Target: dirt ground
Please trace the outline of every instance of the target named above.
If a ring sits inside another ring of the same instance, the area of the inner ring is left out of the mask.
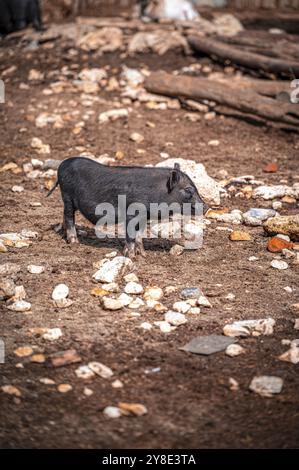
[[[142,322],[163,319],[163,314],[146,311],[138,318],[132,318],[128,308],[115,312],[103,311],[97,298],[91,296],[93,265],[111,251],[120,248],[117,242],[101,242],[90,237],[80,237],[80,245],[70,246],[50,227],[62,220],[62,205],[59,190],[46,200],[43,179],[28,179],[23,172],[15,175],[8,171],[1,174],[0,203],[2,232],[18,232],[24,228],[37,231],[40,237],[26,249],[9,248],[8,253],[1,254],[1,263],[10,262],[22,266],[15,280],[25,287],[28,299],[32,304],[32,314],[10,312],[1,302],[0,329],[6,348],[6,363],[1,365],[1,384],[17,386],[22,394],[20,400],[1,392],[1,413],[0,436],[1,447],[8,448],[287,448],[299,447],[299,429],[298,366],[277,359],[287,348],[280,343],[282,339],[295,339],[294,314],[289,307],[299,298],[298,266],[280,272],[271,268],[270,263],[274,256],[266,250],[267,239],[262,228],[248,228],[253,241],[236,243],[229,240],[227,231],[216,230],[221,224],[213,222],[206,228],[203,249],[188,252],[179,257],[170,257],[166,242],[146,243],[147,259],[136,258],[135,269],[142,285],[175,286],[178,291],[162,300],[169,308],[178,297],[182,287],[200,286],[212,304],[212,309],[203,309],[199,315],[188,315],[188,322],[167,335],[154,328],[148,332],[139,327]],[[54,79],[51,71],[60,72],[63,66],[82,68],[108,66],[108,75],[118,77],[123,64],[139,68],[173,70],[197,61],[193,56],[186,57],[170,53],[160,59],[150,54],[124,60],[117,54],[107,54],[99,59],[83,52],[73,58],[56,42],[51,50],[45,45],[27,53],[12,41],[0,43],[0,73],[13,65],[18,68],[6,78],[6,105],[0,105],[0,150],[1,166],[12,161],[20,166],[34,157],[45,160],[48,156],[40,156],[29,146],[33,136],[51,145],[51,158],[62,159],[79,153],[77,147],[82,147],[98,156],[104,153],[114,156],[117,151],[125,153],[121,164],[154,164],[161,161],[160,152],[191,159],[204,164],[209,174],[218,179],[219,171],[225,169],[229,176],[251,174],[269,184],[285,181],[291,185],[298,170],[298,135],[219,116],[209,122],[203,119],[195,123],[185,120],[186,109],[152,111],[144,106],[134,107],[127,124],[118,121],[99,127],[96,116],[110,107],[99,102],[88,108],[95,111],[80,134],[73,134],[74,122],[80,120],[85,111],[78,94],[65,93],[48,96],[42,93]],[[207,357],[185,353],[178,349],[196,335],[222,334],[223,325],[235,320],[271,317],[277,321],[273,335],[242,339],[246,354],[231,359],[223,351]],[[85,382],[74,375],[78,364],[55,368],[15,356],[14,349],[29,344],[45,355],[74,347],[82,358],[82,364],[97,360],[114,369],[113,379],[122,380],[123,388],[114,389],[110,381],[98,377]],[[283,392],[272,398],[263,398],[249,391],[249,384],[254,375],[277,375],[284,380]],[[138,402],[146,406],[148,413],[141,417],[123,417],[110,421],[102,412],[103,408],[120,402]],[[34,119],[42,111],[54,112],[62,109],[79,111],[59,129],[35,127]],[[73,305],[65,309],[57,309],[52,305],[51,292],[57,283],[67,283]],[[251,207],[271,207],[271,202],[247,200],[233,197],[222,200],[221,207],[245,210]],[[61,328],[64,336],[51,343],[28,331],[35,327]],[[30,86],[29,90],[20,89],[20,83],[27,83],[28,71],[33,68],[45,72],[45,79]],[[63,383],[71,384],[74,389],[63,395],[55,387],[38,382],[43,376],[53,379],[57,385]],[[29,264],[45,265],[47,270],[39,276],[26,272]],[[280,170],[273,174],[264,174],[263,167],[276,160]],[[146,137],[140,145],[130,141],[129,136],[134,130]],[[99,97],[108,100],[118,99],[118,93],[102,90]],[[280,214],[298,213],[296,205],[284,204]],[[233,393],[227,384],[231,376],[239,382],[240,390]],[[16,184],[26,188],[21,194],[10,190]],[[87,398],[82,391],[86,386],[93,390],[93,395]],[[220,141],[218,148],[207,145],[212,138]],[[86,227],[84,219],[78,216],[77,223]],[[41,202],[42,207],[31,207],[31,202]],[[285,286],[292,286],[293,294],[283,290]],[[250,256],[259,257],[257,262],[247,261]],[[226,298],[229,293],[236,294],[233,301]],[[155,128],[147,127],[147,121],[154,122]],[[21,362],[24,368],[15,368]]]

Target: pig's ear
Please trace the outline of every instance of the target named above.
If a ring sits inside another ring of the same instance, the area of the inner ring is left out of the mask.
[[[169,192],[171,192],[175,186],[175,185],[179,183],[180,179],[180,168],[179,164],[175,163],[174,167],[175,168],[170,171],[170,176],[167,183]]]

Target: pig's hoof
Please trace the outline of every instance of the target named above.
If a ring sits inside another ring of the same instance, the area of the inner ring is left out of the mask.
[[[147,255],[145,250],[142,244],[141,245],[137,244],[139,245],[136,245],[136,249],[135,251],[137,255],[140,255],[145,258]]]

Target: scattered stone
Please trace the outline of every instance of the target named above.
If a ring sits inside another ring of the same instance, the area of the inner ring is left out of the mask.
[[[93,395],[94,391],[93,393],[93,390],[87,387],[84,387],[83,392],[84,395],[88,397],[92,395]]]
[[[115,293],[119,292],[119,285],[117,283],[113,282],[114,283],[102,284],[102,289],[106,291]]]
[[[44,272],[45,271],[45,267],[43,266],[34,265],[30,265],[26,267],[28,268],[27,269],[29,273],[34,274],[40,274]]]
[[[170,325],[171,324],[166,321],[155,321],[154,324],[159,327],[161,332],[166,333],[168,333],[175,329],[175,327]]]
[[[18,397],[21,397],[21,391],[16,387],[12,385],[5,385],[1,387],[1,389],[4,393]]]
[[[290,362],[293,364],[298,364],[299,362],[299,340],[293,340],[290,345],[290,349],[278,357],[282,361]]]
[[[268,219],[264,224],[264,230],[271,235],[279,233],[280,234],[284,234],[290,236],[291,239],[295,240],[299,240],[299,214],[288,216],[279,216],[272,218]]]
[[[136,132],[135,132],[130,135],[130,140],[132,140],[134,142],[139,143],[143,142],[144,138],[142,135]]]
[[[258,261],[259,258],[255,256],[250,256],[248,259],[248,261],[255,262],[253,261]]]
[[[241,224],[241,223],[243,219],[241,211],[237,210],[234,210],[230,212],[232,213],[226,213],[215,215],[216,216],[212,218],[214,218],[219,222],[227,223],[230,224],[237,225]]]
[[[123,384],[119,379],[115,379],[117,380],[113,381],[111,385],[112,385],[112,387],[117,389],[119,388],[123,388]]]
[[[50,145],[48,144],[44,144],[40,138],[34,137],[31,142],[31,147],[35,149],[38,154],[50,154],[51,152]]]
[[[23,186],[15,185],[11,188],[12,192],[19,193],[23,192],[24,191],[24,187]]]
[[[122,303],[123,307],[129,306],[132,301],[133,301],[133,297],[132,297],[125,293],[121,293],[123,294],[119,295],[118,300]]]
[[[140,325],[140,329],[141,328],[145,330],[151,330],[152,328],[152,324],[148,322],[144,322]]]
[[[68,297],[69,293],[69,289],[67,285],[65,284],[58,284],[54,289],[52,293],[52,299],[55,301],[59,301]]]
[[[115,299],[111,297],[104,296],[103,298],[102,296],[102,305],[105,310],[119,310],[123,308],[124,306],[123,302],[118,298],[119,299]]]
[[[99,121],[101,125],[110,121],[115,121],[119,119],[124,119],[128,118],[129,113],[128,109],[124,108],[120,108],[118,109],[114,109],[104,112],[102,112],[99,116]]]
[[[282,260],[275,259],[271,261],[271,267],[272,267],[279,270],[284,270],[288,268],[289,267],[288,263]]]
[[[95,296],[96,297],[102,297],[107,295],[108,293],[109,295],[109,291],[100,287],[96,287],[91,290],[91,295]]]
[[[93,362],[88,363],[88,366],[94,373],[102,378],[107,379],[112,377],[113,375],[113,371],[108,367],[101,363],[93,361]]]
[[[287,286],[283,288],[287,293],[292,293],[293,291],[293,289],[291,287]]]
[[[198,315],[201,311],[199,307],[191,307],[189,311],[188,312],[188,313],[196,315]]]
[[[144,405],[136,403],[128,403],[120,402],[119,404],[118,402],[118,406],[121,411],[121,413],[127,416],[130,415],[141,416],[148,413],[147,409]]]
[[[118,278],[124,275],[125,271],[133,268],[133,262],[129,258],[121,256],[117,256],[111,260],[106,261],[103,265],[93,276],[94,280],[100,281],[104,283],[109,283],[116,282]]]
[[[154,287],[148,286],[150,287],[146,287],[145,291],[144,296],[143,296],[145,300],[156,301],[160,300],[163,296],[163,291],[160,287],[152,286]]]
[[[213,140],[210,140],[208,143],[209,146],[211,146],[215,147],[220,145],[220,144],[219,140],[215,140],[217,139]]]
[[[198,299],[202,294],[201,290],[199,288],[195,287],[186,287],[188,288],[184,288],[180,293],[180,297],[184,299]]]
[[[232,391],[238,391],[240,387],[239,388],[239,384],[234,378],[230,377],[229,380],[229,389]]]
[[[240,355],[240,354],[244,354],[246,351],[243,347],[237,344],[232,344],[228,346],[225,351],[226,355],[231,356],[229,357],[234,357]]]
[[[267,246],[268,251],[275,253],[282,252],[283,249],[292,249],[294,244],[281,238],[276,236],[272,238],[268,241]]]
[[[8,250],[4,244],[2,240],[0,240],[0,253],[4,253],[8,252]]]
[[[173,304],[173,309],[181,313],[186,313],[190,310],[191,306],[186,302],[182,301],[178,301]]]
[[[141,298],[137,297],[127,306],[131,309],[138,309],[144,306],[145,304],[143,300]]]
[[[51,328],[53,329],[48,329],[47,332],[42,335],[43,338],[50,341],[55,341],[61,337],[63,335],[61,329],[59,328]]]
[[[130,273],[124,276],[124,280],[126,283],[133,282],[138,283],[139,281],[138,276],[134,273]]]
[[[253,208],[248,211],[244,213],[243,214],[244,223],[247,225],[252,226],[260,226],[267,220],[272,217],[276,216],[276,211],[272,209],[257,208]]]
[[[252,392],[253,391],[263,397],[271,397],[275,394],[279,394],[281,392],[283,385],[283,381],[281,378],[274,376],[257,376],[252,379],[249,388]]]
[[[205,307],[211,308],[212,306],[208,299],[203,295],[201,295],[197,300],[197,305]]]
[[[210,335],[208,336],[200,336],[193,338],[190,342],[183,346],[180,350],[197,354],[208,355],[225,350],[228,346],[236,342],[236,338],[228,338],[224,336],[220,335]]]
[[[251,239],[251,237],[249,233],[242,231],[234,231],[232,232],[231,232],[229,237],[231,241],[250,241]]]
[[[133,281],[131,281],[127,283],[124,290],[125,290],[125,293],[130,294],[138,294],[143,293],[144,290],[142,285],[137,283]]]
[[[275,162],[270,162],[272,163],[268,163],[264,168],[263,171],[267,173],[276,173],[278,170],[278,164]]]
[[[81,362],[81,358],[78,353],[75,349],[69,349],[64,351],[60,351],[56,353],[51,354],[49,357],[50,362],[53,367],[60,367],[68,365],[75,363]]]
[[[168,167],[173,168],[175,163],[181,164],[180,165],[181,170],[187,174],[192,180],[197,188],[198,192],[203,198],[207,204],[216,205],[220,205],[220,187],[217,182],[208,175],[203,164],[197,163],[192,160],[188,160],[181,158],[169,158],[171,159],[164,160],[156,165],[158,167]]]
[[[27,357],[33,354],[33,350],[31,346],[23,346],[25,347],[20,347],[15,350],[14,353],[16,355],[19,357]]]
[[[57,390],[61,393],[67,393],[72,390],[73,387],[69,384],[59,384],[57,388]]]
[[[266,318],[268,319],[251,320],[247,320],[237,321],[231,324],[225,325],[223,329],[224,335],[232,337],[237,337],[239,336],[244,337],[252,335],[252,336],[269,335],[273,334],[273,328],[276,322],[273,318]]]
[[[272,204],[272,208],[276,211],[280,210],[283,206],[282,202],[280,201],[273,201]]]
[[[32,355],[30,359],[32,361],[30,362],[37,363],[44,363],[46,362],[46,358],[44,354],[36,354]]]
[[[0,279],[0,300],[6,300],[14,296],[16,287],[14,281],[11,279],[7,279],[3,278],[5,279]]]
[[[55,385],[55,381],[51,379],[47,378],[41,378],[39,379],[40,383],[47,385]]]
[[[31,310],[31,303],[28,302],[24,300],[19,300],[10,305],[7,306],[8,309],[13,311],[20,312],[26,312]]]
[[[83,365],[81,366],[75,370],[75,373],[77,377],[84,380],[88,380],[94,377],[95,375],[95,373],[91,370],[89,366],[85,365]]]
[[[180,245],[176,244],[175,245],[171,247],[170,252],[169,252],[171,256],[180,256],[184,251],[184,247]]]
[[[177,312],[169,310],[165,315],[165,321],[169,323],[174,326],[179,326],[186,323],[187,321],[187,319],[184,314]]]
[[[121,417],[122,413],[120,409],[118,407],[112,406],[108,406],[103,410],[103,414],[107,417],[113,419],[115,419]]]

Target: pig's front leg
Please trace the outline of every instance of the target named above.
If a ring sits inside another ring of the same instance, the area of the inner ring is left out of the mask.
[[[64,197],[64,213],[63,226],[68,243],[79,243],[75,226],[75,210],[72,202],[70,198],[68,197]]]
[[[144,232],[140,231],[136,234],[135,243],[135,250],[136,254],[140,255],[144,257],[146,257],[146,253],[143,244],[143,233]]]
[[[124,256],[129,256],[127,257],[133,258],[137,255],[141,255],[145,257],[146,255],[143,245],[142,235],[144,230],[142,223],[138,224],[136,228],[130,227],[130,222],[133,218],[128,217],[126,225],[126,239],[124,251]]]

